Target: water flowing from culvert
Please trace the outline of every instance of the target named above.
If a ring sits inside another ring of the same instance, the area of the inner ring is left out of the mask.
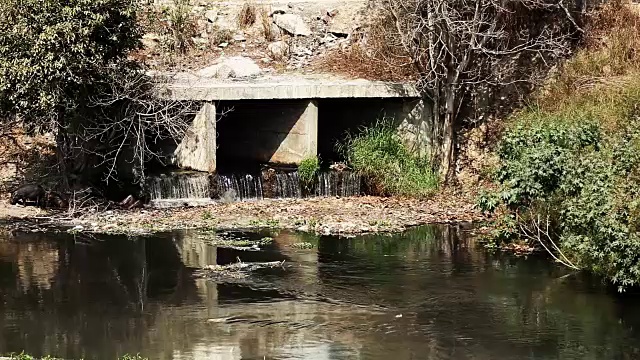
[[[346,197],[359,195],[361,191],[361,177],[356,173],[345,171],[339,172],[335,171],[323,172],[318,175],[316,183],[309,189],[303,190],[303,185],[297,171],[271,173],[267,175],[236,174],[218,175],[216,188],[219,198],[226,200],[257,200],[267,198],[301,198],[305,196],[339,196]]]
[[[222,197],[230,197],[235,198],[229,200],[254,200],[263,198],[263,183],[260,176],[248,174],[241,175],[233,174],[228,175],[219,175],[217,184],[218,190],[218,194]]]
[[[280,173],[276,174],[275,189],[274,194],[276,198],[302,198],[302,188],[299,176],[295,170],[294,172]]]
[[[151,177],[148,183],[150,196],[152,201],[162,200],[199,199],[210,199],[210,182],[208,173],[188,172],[177,172],[165,174],[158,176]]]
[[[346,197],[359,195],[361,191],[361,176],[353,172],[344,171],[340,172],[323,172],[318,175],[318,179],[316,193],[319,196],[339,196]]]
[[[306,196],[339,196],[346,197],[359,195],[361,191],[361,178],[358,174],[347,171],[333,171],[323,172],[318,175],[315,183],[309,188],[304,188],[297,170],[287,172],[269,172],[261,174],[224,174],[216,175],[213,185],[207,173],[193,172],[174,172],[150,177],[148,184],[150,197],[153,204],[160,207],[178,206],[185,203],[192,204],[208,203],[213,192],[215,198],[226,201],[237,201],[258,200],[268,198],[302,198]]]

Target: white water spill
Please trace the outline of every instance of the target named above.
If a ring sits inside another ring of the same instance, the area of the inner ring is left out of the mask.
[[[344,197],[361,195],[361,176],[352,172],[324,172],[318,175],[316,182],[305,195],[298,171],[276,173],[271,181],[264,180],[260,175],[243,174],[218,175],[217,188],[219,194],[232,194],[236,200],[258,200],[266,198],[301,198],[305,196],[340,196]]]
[[[361,189],[361,176],[353,172],[327,172],[319,174],[316,194],[319,196],[338,196],[347,197],[360,195]]]
[[[188,205],[193,206],[211,202],[209,174],[205,173],[191,172],[176,172],[174,173],[164,174],[159,176],[151,177],[149,181],[149,191],[152,204],[159,207],[168,207]]]
[[[233,193],[237,200],[255,200],[263,198],[263,181],[259,175],[256,176],[248,174],[242,175],[233,174],[229,175],[218,175],[218,188],[219,194]]]
[[[215,200],[211,199],[212,189],[221,199],[242,201],[259,200],[266,198],[302,198],[306,196],[319,196],[323,197],[336,196],[348,197],[361,195],[361,177],[356,173],[345,171],[332,171],[320,173],[312,187],[304,191],[299,175],[297,171],[275,173],[271,180],[266,180],[259,174],[227,174],[217,175],[213,189],[209,174],[197,172],[174,172],[151,177],[148,183],[151,202],[154,207],[170,207],[207,205]]]

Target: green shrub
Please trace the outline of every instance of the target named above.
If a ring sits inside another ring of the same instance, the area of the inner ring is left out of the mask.
[[[317,175],[320,169],[320,159],[316,156],[312,156],[302,160],[298,167],[298,173],[301,183],[306,187],[310,187],[315,183]]]
[[[0,119],[9,119],[17,115],[42,131],[58,130],[56,125],[65,126],[63,117],[74,109],[85,105],[90,97],[104,91],[97,84],[104,85],[107,70],[121,71],[128,70],[132,64],[126,60],[130,51],[139,48],[141,32],[136,16],[137,10],[135,3],[129,0],[1,0],[0,5],[0,90]]]
[[[640,221],[640,140],[640,121],[631,113],[626,117],[625,125],[614,130],[606,129],[594,117],[578,116],[574,113],[549,113],[533,111],[519,117],[514,125],[505,133],[498,151],[502,163],[495,175],[501,186],[497,193],[485,193],[478,199],[478,206],[485,211],[493,211],[502,203],[512,221],[506,228],[502,223],[497,226],[499,241],[507,241],[517,235],[519,227],[513,224],[514,219],[525,225],[535,218],[549,219],[551,239],[542,238],[538,240],[556,242],[561,252],[577,267],[601,275],[621,289],[640,284],[640,239],[638,232]]]
[[[352,168],[370,181],[380,194],[388,195],[429,196],[438,188],[438,178],[428,160],[412,154],[404,145],[390,121],[383,120],[370,127],[364,128],[359,134],[347,136],[346,141],[338,146],[339,150],[345,155]]]

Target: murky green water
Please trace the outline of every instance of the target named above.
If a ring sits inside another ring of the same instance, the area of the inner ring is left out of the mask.
[[[36,234],[0,238],[0,353],[27,351],[35,355],[50,354],[64,358],[111,359],[126,353],[139,353],[153,359],[564,359],[640,359],[640,307],[633,297],[620,298],[607,292],[599,286],[536,257],[527,259],[488,254],[467,240],[461,227],[422,227],[394,237],[365,236],[347,240],[282,232],[273,234],[274,242],[258,251],[249,252],[208,246],[194,232],[182,232],[138,239]],[[249,278],[212,281],[193,276],[194,269],[210,264],[229,264],[239,258],[243,261],[285,261],[285,267],[258,271]],[[292,244],[309,241],[315,247],[301,250]]]

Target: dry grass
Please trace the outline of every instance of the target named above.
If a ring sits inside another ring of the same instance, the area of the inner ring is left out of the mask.
[[[240,28],[247,28],[254,25],[257,19],[257,9],[255,5],[251,2],[245,2],[238,16],[238,24]]]
[[[374,80],[393,81],[413,80],[417,79],[418,75],[411,59],[391,36],[393,32],[387,30],[390,25],[389,19],[380,16],[370,24],[365,34],[353,34],[351,42],[348,46],[331,51],[314,63],[314,68],[321,71],[326,71],[343,75],[354,78],[361,78]]]
[[[271,42],[276,40],[278,36],[274,28],[272,19],[269,15],[269,11],[266,7],[262,7],[260,11],[260,24],[264,38],[268,41]]]
[[[584,46],[572,59],[568,60],[551,80],[538,96],[538,104],[542,109],[552,111],[583,104],[597,102],[603,105],[612,102],[614,98],[620,98],[621,92],[628,92],[628,89],[636,87],[640,73],[640,15],[627,4],[620,1],[613,1],[597,9],[588,16],[585,29],[588,36],[584,40]]]

